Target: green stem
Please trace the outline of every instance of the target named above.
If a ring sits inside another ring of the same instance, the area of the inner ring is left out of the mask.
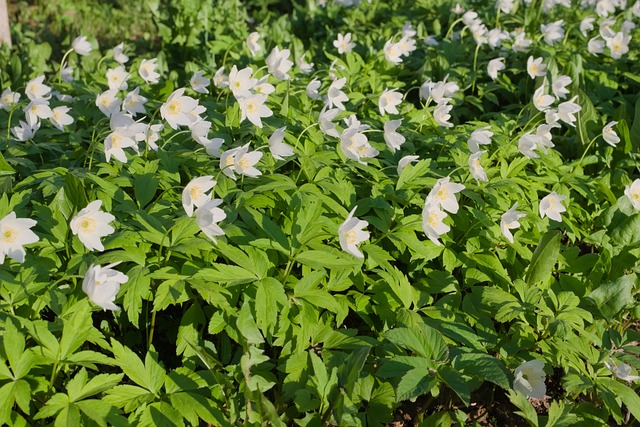
[[[65,53],[60,64],[60,66],[58,74],[58,84],[61,84],[61,78],[62,70],[64,69],[65,61],[68,55],[72,52],[73,52],[73,48],[71,48]]]

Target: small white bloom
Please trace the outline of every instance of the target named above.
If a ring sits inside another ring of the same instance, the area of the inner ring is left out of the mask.
[[[202,206],[210,200],[212,196],[209,192],[217,183],[213,178],[213,176],[203,176],[192,179],[185,187],[182,193],[182,203],[185,211],[190,218],[193,214],[194,206],[198,208]]]
[[[62,81],[67,82],[72,82],[74,79],[74,71],[72,67],[68,66],[64,68],[63,68],[61,72],[61,77]]]
[[[109,223],[115,219],[112,214],[100,211],[102,200],[95,200],[82,209],[70,222],[70,227],[73,234],[78,236],[79,240],[83,243],[88,250],[104,251],[104,247],[100,239],[105,236],[112,234],[115,230]]]
[[[610,49],[611,57],[614,59],[618,59],[629,51],[628,45],[632,37],[621,32],[617,32],[614,37],[607,39],[606,46]]]
[[[515,52],[526,52],[532,44],[532,40],[527,38],[525,32],[518,32],[515,36],[512,45],[512,50]]]
[[[82,289],[88,296],[91,301],[105,310],[111,310],[115,311],[120,309],[114,302],[122,284],[128,282],[128,276],[114,269],[120,262],[116,262],[103,267],[97,265],[91,264],[86,272],[83,280]]]
[[[211,82],[208,78],[204,77],[202,71],[198,71],[191,77],[190,82],[192,89],[196,92],[204,94],[208,94],[210,92],[207,88]]]
[[[583,36],[586,37],[588,32],[594,29],[594,25],[593,24],[595,21],[595,17],[591,16],[588,16],[583,19],[580,24],[580,30]]]
[[[223,143],[224,143],[224,139],[220,138],[211,138],[213,139],[203,141],[203,144],[208,155],[217,158],[221,157],[220,149]]]
[[[320,113],[319,118],[319,126],[321,130],[324,134],[338,138],[341,136],[336,129],[335,125],[332,121],[340,112],[339,108],[328,109],[327,110],[325,106]]]
[[[114,114],[118,113],[120,110],[122,102],[119,98],[116,97],[118,91],[116,89],[112,89],[104,92],[100,94],[96,97],[96,105],[100,110],[104,114],[108,117],[110,117]]]
[[[561,213],[566,211],[565,206],[561,202],[566,199],[566,196],[559,195],[555,191],[547,195],[540,201],[539,212],[542,219],[546,216],[558,222],[562,222]]]
[[[287,144],[283,142],[285,135],[286,127],[281,127],[275,131],[271,136],[268,141],[270,151],[273,157],[278,160],[284,160],[284,157],[290,156],[294,154],[293,148]]]
[[[506,59],[502,57],[498,57],[489,61],[487,68],[488,75],[493,79],[491,80],[496,80],[498,76],[498,72],[505,69],[506,67],[503,61]]]
[[[345,106],[341,103],[349,100],[345,93],[340,89],[345,85],[346,81],[345,77],[332,81],[328,90],[327,99],[328,109],[334,106],[341,110],[345,110]]]
[[[240,174],[255,178],[263,174],[255,166],[262,157],[263,153],[259,151],[253,151],[249,152],[249,143],[247,143],[236,152],[234,156],[234,171]]]
[[[383,52],[386,60],[394,64],[398,64],[402,62],[402,51],[400,48],[399,44],[393,42],[393,39],[389,39],[385,44],[383,48]]]
[[[470,170],[471,176],[478,181],[482,181],[487,182],[488,178],[485,171],[480,163],[480,158],[483,153],[486,153],[486,151],[478,151],[472,154],[471,154],[468,161],[468,165]]]
[[[357,245],[369,239],[370,237],[370,233],[364,229],[370,224],[366,221],[353,216],[358,206],[355,206],[344,221],[339,227],[338,231],[341,248],[345,251],[360,259],[364,258],[362,252],[358,249]]]
[[[17,103],[20,98],[20,93],[11,91],[11,87],[7,87],[0,96],[0,107],[6,111],[10,111],[11,107],[16,103]]]
[[[338,53],[341,54],[347,53],[352,51],[355,46],[355,43],[351,42],[351,33],[348,33],[343,36],[342,34],[337,34],[337,39],[333,43],[334,47],[338,48]]]
[[[235,157],[236,153],[240,150],[240,147],[236,147],[225,151],[220,155],[220,168],[223,173],[230,178],[234,180],[236,179],[234,172],[235,172]]]
[[[563,24],[563,20],[559,20],[546,25],[542,23],[540,27],[542,35],[543,34],[545,42],[550,45],[554,45],[556,42],[560,41],[564,38],[565,32],[562,26]]]
[[[563,99],[569,94],[569,90],[565,88],[572,83],[572,79],[569,76],[563,75],[556,78],[552,85],[552,89],[554,96],[558,99]]]
[[[21,263],[23,262],[26,254],[25,250],[23,246],[29,244],[39,241],[39,237],[30,229],[38,223],[35,220],[27,218],[17,218],[15,212],[13,211],[0,220],[0,265],[5,262],[5,257],[8,256],[14,260]]]
[[[307,74],[311,73],[313,70],[314,63],[306,63],[303,58],[301,58],[297,60],[297,65],[299,69],[302,73]]]
[[[19,125],[11,128],[11,132],[17,140],[22,141],[27,141],[33,139],[37,131],[40,127],[40,122],[36,123],[32,126],[22,121],[19,121]]]
[[[30,100],[34,100],[46,98],[50,97],[51,88],[43,84],[44,79],[44,75],[37,77],[32,79],[26,84],[25,93]]]
[[[273,114],[272,110],[265,105],[267,99],[267,95],[255,94],[248,97],[243,97],[238,100],[241,112],[241,122],[247,119],[257,127],[262,128],[262,118],[271,117]]]
[[[310,98],[316,100],[322,98],[319,94],[319,89],[321,85],[320,81],[316,79],[314,79],[310,81],[306,87],[306,95]]]
[[[545,93],[545,84],[543,84],[533,93],[533,101],[534,107],[538,110],[542,112],[546,111],[555,100],[554,97]]]
[[[145,105],[147,101],[147,98],[139,94],[140,87],[136,87],[133,91],[129,92],[126,96],[124,102],[122,106],[123,110],[130,114],[134,117],[139,113],[144,114],[146,113]]]
[[[468,147],[471,152],[474,153],[478,152],[480,149],[479,145],[487,145],[491,143],[491,137],[495,134],[488,129],[492,129],[490,126],[486,126],[473,131],[467,141]]]
[[[618,123],[617,121],[611,121],[603,128],[602,135],[603,139],[610,145],[614,147],[620,142],[620,138],[612,127]]]
[[[126,129],[118,129],[109,134],[104,141],[104,146],[106,161],[108,162],[113,157],[122,162],[127,164],[127,158],[123,148],[134,148],[137,152],[137,144],[134,138],[134,134]]]
[[[410,164],[418,161],[419,160],[419,156],[415,155],[408,155],[401,158],[398,163],[397,170],[398,175],[400,175],[405,167]]]
[[[452,127],[455,125],[449,122],[451,117],[450,112],[454,106],[444,103],[446,104],[441,104],[437,106],[433,113],[433,117],[438,125],[446,127]]]
[[[581,106],[573,102],[578,98],[575,96],[570,100],[562,103],[558,105],[558,115],[560,120],[571,126],[575,126],[576,117],[573,115],[582,110]]]
[[[131,75],[125,71],[124,66],[119,66],[113,69],[109,69],[106,74],[107,79],[110,90],[126,90],[128,87],[127,81]]]
[[[288,80],[291,78],[288,74],[294,63],[289,59],[291,50],[287,49],[280,50],[278,46],[275,46],[267,58],[266,61],[269,73],[279,80]]]
[[[622,363],[618,366],[609,356],[608,361],[604,361],[604,365],[613,373],[615,377],[623,380],[631,382],[639,380],[640,376],[632,375],[631,376],[632,368],[629,364]]]
[[[234,65],[231,70],[228,77],[228,85],[237,100],[242,97],[248,97],[252,95],[251,91],[257,83],[258,79],[252,77],[253,70],[249,67],[245,67],[244,69],[240,70]]]
[[[64,126],[72,124],[75,120],[67,113],[72,109],[65,106],[60,106],[52,109],[52,114],[50,120],[53,125],[60,130],[64,132]]]
[[[127,61],[128,63],[129,57],[125,54],[123,53],[124,47],[124,43],[119,44],[113,48],[113,54],[114,60],[122,65],[124,65]]]
[[[149,84],[155,84],[159,82],[160,74],[155,70],[158,66],[157,62],[157,58],[152,58],[154,59],[148,60],[144,59],[142,60],[138,70],[139,75]]]
[[[262,50],[261,46],[258,42],[260,38],[260,33],[256,32],[251,32],[247,38],[246,43],[249,50],[252,56],[256,56],[256,54]]]
[[[25,107],[24,112],[26,116],[27,123],[32,126],[39,122],[40,119],[48,119],[52,117],[53,113],[49,105],[48,100],[44,99],[36,99],[38,100],[33,100]]]
[[[429,35],[424,39],[424,43],[429,46],[438,46],[439,44],[435,35]]]
[[[518,144],[518,148],[521,153],[526,157],[530,159],[539,157],[539,155],[532,150],[538,149],[541,142],[542,137],[532,134],[529,132],[519,138]]]
[[[526,397],[539,398],[543,398],[546,393],[546,387],[545,383],[546,375],[544,372],[544,362],[540,360],[535,359],[523,363],[515,369],[514,374],[515,379],[513,385],[513,390],[523,393]]]
[[[224,235],[224,232],[218,223],[226,218],[226,214],[222,209],[218,207],[224,201],[221,199],[213,199],[209,200],[195,211],[196,222],[202,231],[215,243],[217,242],[215,237]]]
[[[595,56],[604,52],[605,42],[597,36],[593,38],[589,40],[588,45],[588,52]]]
[[[216,72],[213,78],[213,82],[214,86],[221,88],[224,88],[229,87],[229,81],[228,77],[224,73],[224,66],[221,66]]]
[[[448,176],[438,180],[428,195],[424,203],[442,207],[446,211],[455,214],[458,212],[459,206],[455,195],[459,192],[465,189],[464,185],[452,182],[450,182],[450,177]]]
[[[526,214],[522,212],[516,210],[518,203],[516,202],[512,207],[501,216],[500,228],[503,235],[509,242],[514,243],[514,239],[512,234],[510,230],[515,229],[520,227],[519,219],[526,217]]]
[[[268,75],[266,75],[259,79],[254,88],[255,93],[257,94],[268,95],[274,92],[275,92],[275,88],[272,84],[268,83]]]
[[[399,110],[395,107],[402,102],[402,94],[395,91],[395,89],[385,89],[381,95],[380,94],[378,105],[381,116],[385,116],[385,113],[394,114],[399,114]]]
[[[400,149],[401,145],[405,143],[405,137],[396,131],[401,124],[403,119],[399,119],[397,120],[390,120],[384,123],[384,132],[383,136],[386,144],[391,150],[393,152]]]
[[[85,56],[89,55],[92,50],[91,44],[87,40],[87,36],[79,36],[73,40],[72,45],[73,50],[79,55]]]
[[[422,213],[422,226],[423,230],[427,236],[435,245],[440,246],[441,244],[439,240],[440,236],[450,231],[450,227],[442,222],[448,215],[443,211],[441,210],[438,204],[429,203],[427,197],[427,203],[425,203]]]
[[[165,103],[161,106],[160,110],[162,118],[169,124],[172,129],[177,129],[181,126],[189,126],[197,121],[197,118],[192,113],[198,105],[198,101],[193,98],[184,95],[185,88],[179,88],[170,95]]]
[[[545,76],[547,66],[542,62],[544,58],[540,57],[534,59],[533,56],[529,56],[527,63],[527,71],[531,78],[534,79],[537,77],[541,77]]]
[[[631,185],[625,187],[624,193],[629,199],[632,204],[636,210],[640,210],[640,179],[635,179]]]

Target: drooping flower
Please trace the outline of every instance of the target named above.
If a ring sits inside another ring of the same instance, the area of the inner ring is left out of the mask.
[[[609,356],[608,361],[604,361],[604,365],[613,373],[615,377],[623,380],[631,382],[639,380],[640,376],[635,375],[631,375],[632,370],[631,366],[625,363],[617,365]]]
[[[545,85],[543,84],[533,93],[533,101],[534,107],[538,110],[542,112],[546,111],[551,105],[555,101],[554,97],[545,93]]]
[[[558,115],[560,120],[571,126],[575,126],[576,117],[573,115],[580,111],[581,111],[582,107],[573,101],[577,100],[577,96],[575,96],[570,100],[562,103],[558,105]]]
[[[203,76],[203,71],[198,71],[191,77],[190,82],[192,89],[196,92],[200,93],[205,94],[209,93],[208,87],[210,83],[209,79]]]
[[[260,33],[256,32],[251,32],[248,36],[246,40],[246,44],[252,56],[256,56],[256,54],[262,50],[261,46],[258,42],[260,38]]]
[[[398,163],[397,170],[398,175],[400,175],[405,167],[410,164],[418,161],[419,160],[419,156],[415,155],[408,155],[401,158]]]
[[[265,104],[267,97],[266,95],[259,94],[256,94],[238,99],[241,112],[241,122],[247,119],[257,127],[262,128],[262,118],[271,117],[273,114],[272,110],[267,106]]]
[[[100,211],[100,208],[102,204],[102,200],[95,200],[82,209],[70,222],[70,227],[73,234],[78,236],[79,240],[83,243],[88,250],[104,251],[104,247],[100,239],[105,236],[112,234],[115,230],[109,223],[116,218],[112,214]]]
[[[129,58],[126,54],[123,53],[124,47],[124,43],[119,44],[113,48],[113,56],[115,61],[123,65],[127,62],[128,62]]]
[[[229,87],[229,80],[228,76],[224,74],[224,66],[223,66],[218,69],[214,75],[213,79],[213,83],[215,87],[217,87],[222,88]]]
[[[552,89],[554,96],[558,99],[563,99],[569,94],[569,90],[565,88],[572,83],[572,79],[568,76],[563,75],[556,78],[552,85]]]
[[[186,213],[190,218],[193,214],[194,206],[198,208],[202,206],[210,200],[211,200],[211,193],[207,193],[218,183],[213,178],[213,176],[203,176],[192,179],[185,187],[182,193],[182,203]]]
[[[425,204],[430,204],[435,206],[439,206],[443,209],[453,214],[457,213],[459,206],[455,194],[465,189],[464,185],[452,182],[450,182],[450,177],[448,176],[438,180],[426,198]]]
[[[533,151],[540,147],[541,137],[530,132],[528,132],[518,139],[518,150],[526,157],[530,159],[535,158],[539,158],[538,154]]]
[[[598,37],[594,37],[589,40],[587,47],[588,52],[595,56],[598,56],[598,54],[603,53],[605,45],[604,41]]]
[[[535,359],[523,363],[514,370],[514,378],[513,389],[524,394],[528,397],[537,398],[543,398],[546,393],[546,387],[545,383],[546,375],[544,372],[544,362],[540,360]]]
[[[339,227],[338,231],[340,244],[342,249],[360,259],[364,258],[362,252],[358,249],[357,245],[369,239],[370,233],[364,229],[370,224],[366,221],[353,216],[357,208],[356,205],[348,215],[346,219]]]
[[[17,218],[15,212],[13,211],[0,220],[0,265],[5,262],[5,257],[8,256],[18,262],[23,263],[26,253],[23,246],[29,244],[39,241],[39,237],[30,229],[38,223],[35,220],[27,218]]]
[[[92,50],[91,45],[86,36],[78,36],[73,40],[72,45],[73,50],[79,55],[85,56],[89,55]]]
[[[618,123],[617,121],[611,121],[605,125],[602,132],[602,136],[605,141],[610,145],[614,147],[620,142],[620,138],[612,127]]]
[[[440,207],[438,204],[430,202],[428,197],[422,212],[422,226],[423,230],[427,236],[435,245],[439,246],[442,244],[439,240],[440,236],[450,231],[450,227],[442,222],[447,215]]]
[[[234,156],[234,172],[254,178],[255,178],[263,174],[255,166],[262,157],[263,153],[259,151],[249,151],[249,143],[247,143],[236,152]]]
[[[518,203],[516,202],[512,207],[501,216],[500,228],[503,235],[509,242],[514,243],[514,239],[512,234],[510,230],[515,229],[520,227],[519,219],[526,217],[526,214],[522,212],[516,210]]]
[[[396,131],[401,124],[403,119],[396,120],[390,120],[384,123],[384,132],[383,136],[386,144],[391,150],[393,152],[400,149],[401,145],[406,141],[405,137],[401,134]]]
[[[385,89],[381,95],[380,94],[378,105],[381,116],[385,116],[385,113],[394,114],[400,114],[396,106],[402,102],[402,94],[395,91],[395,89]]]
[[[496,80],[498,76],[498,72],[505,69],[506,67],[504,63],[505,58],[501,57],[499,57],[489,61],[487,68],[488,75],[490,76],[492,80]]]
[[[289,80],[290,76],[287,74],[291,69],[294,64],[289,58],[290,56],[290,50],[286,49],[280,50],[278,46],[275,46],[267,58],[266,63],[270,74],[279,80]]]
[[[326,109],[326,107],[321,110],[319,117],[319,125],[320,129],[324,134],[338,138],[340,137],[340,135],[336,128],[334,123],[332,122],[335,118],[340,112],[340,108]]]
[[[312,79],[308,84],[305,91],[307,96],[312,99],[316,100],[322,98],[319,94],[319,89],[321,85],[320,81],[316,79]]]
[[[455,125],[449,122],[451,115],[449,114],[453,107],[454,106],[444,103],[437,106],[433,113],[433,117],[438,125],[446,127],[452,127]]]
[[[126,96],[124,102],[122,106],[123,110],[130,114],[134,117],[139,113],[144,114],[146,113],[145,105],[148,100],[147,98],[139,94],[140,87],[136,87],[133,91],[129,92]]]
[[[226,218],[226,214],[222,209],[218,207],[223,201],[222,199],[212,199],[209,200],[195,211],[196,223],[205,234],[215,243],[217,242],[215,237],[218,236],[224,235],[224,232],[218,223]]]
[[[197,118],[192,113],[198,105],[198,101],[193,98],[184,95],[185,88],[179,88],[170,95],[165,103],[161,106],[160,111],[162,118],[167,121],[171,128],[175,130],[180,126],[188,126],[197,121]]]
[[[491,137],[495,134],[488,129],[492,129],[489,125],[475,130],[472,132],[467,141],[468,146],[469,150],[473,153],[480,151],[480,145],[487,145],[491,143]]]
[[[486,153],[486,151],[478,151],[470,155],[468,162],[469,167],[471,175],[473,178],[479,181],[485,181],[483,182],[489,181],[485,171],[480,163],[480,158],[483,153]]]
[[[286,126],[278,129],[272,134],[268,141],[270,151],[273,157],[278,160],[282,160],[286,157],[293,155],[294,151],[292,147],[287,144],[283,142],[286,130]]]
[[[158,66],[157,62],[157,58],[154,58],[150,60],[143,59],[140,64],[138,72],[141,77],[149,84],[154,84],[158,83],[160,75],[156,70]]]
[[[120,262],[116,262],[103,267],[99,265],[91,264],[86,272],[83,280],[82,289],[88,296],[91,301],[105,310],[111,310],[115,311],[121,308],[113,303],[120,289],[120,285],[128,281],[128,276],[112,268],[120,264]]]
[[[20,120],[18,126],[11,128],[11,132],[17,140],[22,141],[27,141],[33,139],[37,131],[40,127],[40,122],[35,123],[33,126]]]
[[[338,53],[341,54],[347,53],[352,51],[355,46],[355,43],[350,41],[352,36],[351,33],[348,33],[343,36],[343,35],[339,33],[336,40],[332,42],[334,46],[338,49]]]
[[[540,29],[546,43],[553,46],[556,42],[560,41],[564,38],[565,32],[562,26],[563,24],[563,20],[559,20],[546,25],[541,23]]]
[[[566,196],[559,195],[554,191],[543,198],[540,202],[539,211],[541,218],[543,218],[546,216],[555,221],[562,222],[561,213],[566,211],[565,206],[561,202],[566,199]]]
[[[345,93],[340,89],[345,85],[346,81],[346,77],[342,77],[344,78],[337,79],[332,82],[328,90],[327,99],[328,109],[334,106],[341,110],[345,110],[345,106],[341,103],[349,101],[349,100]]]

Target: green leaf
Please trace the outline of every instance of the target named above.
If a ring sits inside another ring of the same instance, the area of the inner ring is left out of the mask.
[[[630,246],[640,241],[640,213],[636,213],[627,217],[612,230],[610,235],[612,244],[623,247],[626,246]]]
[[[447,347],[439,332],[427,325],[421,324],[418,329],[411,329],[402,327],[393,329],[388,331],[383,334],[385,338],[397,345],[429,359],[441,360],[447,355]]]
[[[512,390],[508,390],[509,399],[520,411],[514,412],[519,415],[525,419],[531,426],[538,427],[539,423],[537,414],[532,404],[528,400],[526,396],[523,393]]]
[[[0,176],[9,175],[14,174],[16,171],[8,164],[3,155],[1,151],[0,153]]]
[[[19,365],[19,362],[24,353],[25,343],[24,336],[20,332],[13,319],[9,318],[4,322],[4,334],[2,337],[2,342],[4,349],[6,355],[14,375],[16,375],[16,371]]]
[[[154,199],[158,186],[159,182],[155,175],[151,173],[147,173],[140,175],[136,175],[134,179],[134,193],[140,209],[142,209],[150,202]]]
[[[510,387],[510,376],[503,362],[498,359],[487,354],[479,353],[464,353],[457,357],[454,362],[454,367],[462,373],[469,376],[474,376],[484,380],[489,381],[501,387],[507,391]]]
[[[636,280],[636,274],[631,274],[620,277],[611,282],[602,285],[592,291],[588,296],[594,303],[604,318],[610,321],[621,311],[633,302],[632,293]]]
[[[640,141],[640,98],[638,98],[636,102],[634,110],[635,110],[634,114],[634,118],[630,130],[629,129],[631,141],[635,141],[634,149],[637,150],[639,145],[638,141]]]
[[[599,378],[599,385],[610,390],[612,392],[619,398],[620,398],[636,420],[640,420],[640,398],[636,392],[636,391],[613,379],[607,378]]]
[[[423,368],[413,368],[405,375],[400,380],[396,389],[396,401],[398,402],[418,397],[428,392],[436,383],[436,377],[427,370]]]
[[[264,342],[264,339],[259,330],[251,312],[250,303],[244,302],[240,310],[237,318],[236,325],[241,335],[246,339],[248,344],[260,344]]]
[[[442,366],[438,368],[438,373],[444,382],[446,384],[454,391],[467,407],[470,403],[470,398],[471,400],[469,384],[468,380],[463,377],[459,372],[447,366]]]
[[[283,286],[279,281],[273,278],[266,278],[257,283],[257,288],[255,302],[256,322],[265,337],[271,337],[274,333],[278,318],[279,311],[279,307],[283,307],[287,305],[288,299]]]
[[[551,276],[553,269],[558,259],[560,249],[561,233],[556,230],[551,230],[543,235],[533,255],[527,272],[526,279],[527,284],[532,285],[539,283],[545,283]]]
[[[67,385],[67,391],[71,402],[76,402],[106,391],[116,386],[123,378],[124,374],[100,374],[93,377],[87,382],[86,370],[83,367]],[[79,387],[73,387],[71,383],[74,381],[78,382]],[[75,380],[79,377],[79,381]]]
[[[355,257],[349,254],[344,254],[332,251],[331,252],[316,250],[310,250],[300,253],[296,258],[296,260],[301,263],[317,269],[341,269],[353,267],[361,265],[362,261]]]
[[[137,328],[139,327],[139,318],[142,308],[142,300],[150,299],[150,279],[149,275],[150,271],[147,267],[139,266],[134,266],[127,274],[129,279],[125,286],[126,291],[124,292],[123,305],[125,311],[130,322]]]
[[[364,347],[352,352],[347,358],[344,364],[338,369],[338,376],[339,386],[345,389],[348,395],[351,396],[355,384],[359,377],[371,349],[371,347]]]
[[[111,339],[112,350],[118,364],[126,375],[137,384],[149,390],[152,390],[151,381],[147,373],[145,366],[138,356],[130,349],[124,346],[114,339]]]

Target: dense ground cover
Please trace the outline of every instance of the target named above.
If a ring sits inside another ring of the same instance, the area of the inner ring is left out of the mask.
[[[536,425],[631,425],[640,420],[638,275],[640,252],[640,86],[637,43],[640,3],[606,0],[475,3],[380,1],[239,2],[153,1],[97,7],[60,0],[43,7],[27,2],[12,3],[14,47],[0,50],[0,261],[0,423],[15,425]]]

